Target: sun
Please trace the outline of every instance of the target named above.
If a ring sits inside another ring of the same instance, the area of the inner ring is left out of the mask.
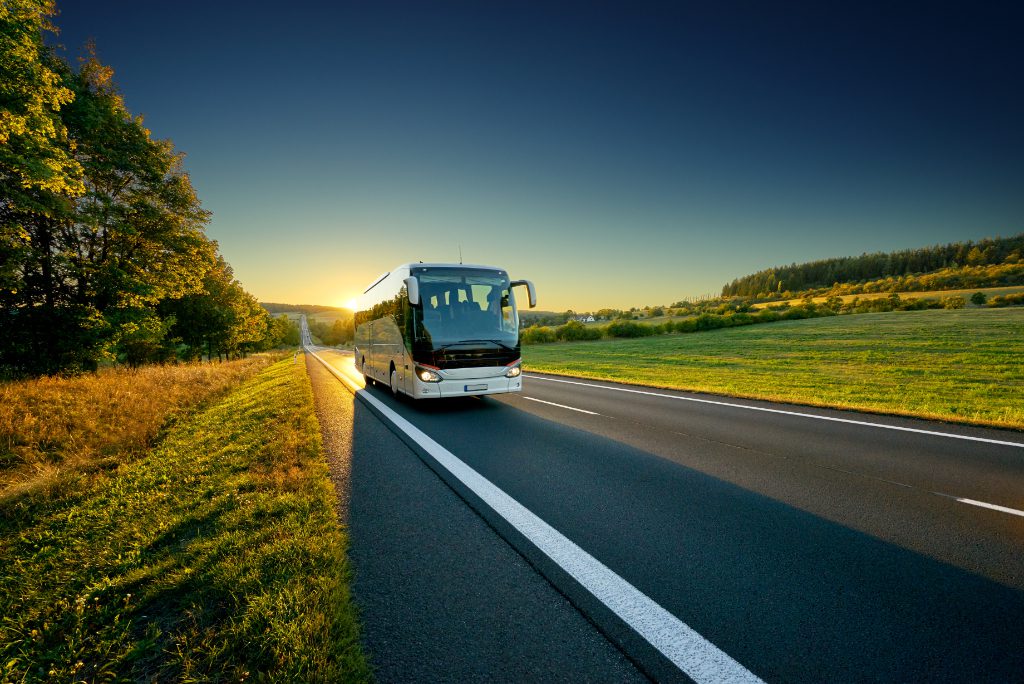
[[[357,301],[355,298],[351,298],[342,305],[343,307],[353,311],[355,311],[357,305]]]

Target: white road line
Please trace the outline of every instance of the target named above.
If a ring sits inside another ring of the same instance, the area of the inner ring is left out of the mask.
[[[352,382],[349,378],[311,351],[325,367],[408,436],[479,498],[565,571],[689,677],[699,683],[763,683],[759,678],[688,626],[471,468],[404,418]]]
[[[989,503],[965,498],[956,498],[957,501],[962,503],[994,510],[1018,516],[1024,517],[1024,511]]]
[[[590,415],[601,415],[601,414],[591,411],[568,406],[534,398],[524,396],[520,398],[527,400],[545,404]]]
[[[535,380],[547,381],[643,395],[700,403],[711,404],[735,408],[843,423],[907,432],[1015,447],[1024,448],[1024,443],[1000,440],[942,432],[919,429],[826,416],[719,401],[674,395],[648,391],[606,386],[590,383],[543,377],[530,374],[525,376]]]

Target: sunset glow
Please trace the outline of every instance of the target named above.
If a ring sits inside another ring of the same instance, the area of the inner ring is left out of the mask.
[[[775,6],[721,7],[715,3],[558,5],[325,3],[303,11],[278,12],[274,5],[182,4],[175,41],[190,48],[174,54],[151,49],[162,28],[133,4],[119,1],[62,4],[60,41],[73,52],[90,37],[155,137],[173,137],[212,221],[208,229],[245,287],[263,301],[326,303],[339,301],[338,292],[360,292],[383,271],[417,259],[473,263],[497,265],[536,283],[542,310],[656,305],[717,292],[734,277],[787,263],[1011,234],[1024,230],[1023,91],[1018,87],[1021,41],[999,6],[948,13],[936,5],[925,14],[903,4],[790,7],[785,17]],[[272,78],[275,96],[245,107]],[[182,98],[179,83],[188,83],[196,98]]]

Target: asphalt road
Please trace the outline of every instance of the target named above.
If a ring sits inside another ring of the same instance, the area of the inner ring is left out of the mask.
[[[1018,433],[568,379],[528,375],[523,394],[440,403],[394,399],[385,389],[367,391],[733,659],[765,681],[1024,681],[1024,448],[999,442],[1024,443]],[[588,617],[616,638],[600,610],[560,585]],[[664,673],[626,642],[624,647],[645,671],[659,677]],[[322,358],[353,376],[350,357],[322,351]],[[430,518],[433,505],[416,499],[401,502]],[[408,451],[381,439],[381,459]],[[558,586],[559,574],[550,572],[526,550],[523,554]],[[356,421],[376,425],[381,419],[367,411]],[[454,529],[438,543],[462,544]],[[378,548],[371,555],[385,559],[394,549]],[[457,594],[451,605],[452,619],[459,620]],[[358,499],[353,465],[353,508]]]

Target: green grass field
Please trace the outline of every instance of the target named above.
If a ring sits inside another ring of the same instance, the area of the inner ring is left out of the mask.
[[[1024,429],[1024,308],[914,311],[852,315],[765,324],[687,334],[675,334],[637,339],[531,345],[523,348],[527,370],[647,385],[824,406],[829,406]]]
[[[371,674],[359,646],[357,617],[349,596],[346,539],[334,512],[335,497],[324,460],[305,365],[289,358],[276,363],[204,408],[178,417],[150,450],[126,456],[118,467],[93,474],[73,490],[36,488],[2,500],[0,525],[0,681],[369,681]]]

